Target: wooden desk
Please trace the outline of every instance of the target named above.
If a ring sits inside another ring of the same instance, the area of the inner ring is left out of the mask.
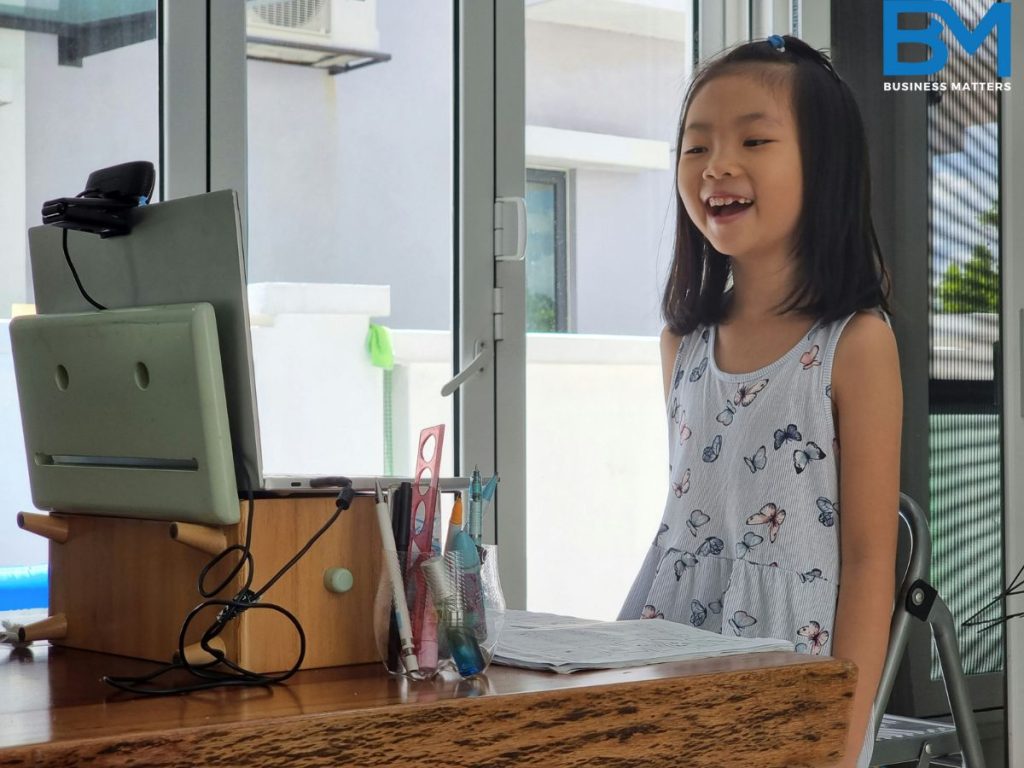
[[[153,669],[152,664],[89,652],[35,645],[30,655],[0,650],[0,766],[254,766],[514,766],[703,766],[786,767],[828,765],[839,756],[856,675],[855,666],[845,661],[776,653],[567,675],[492,667],[484,681],[443,680],[414,684],[388,677],[380,664],[302,671],[285,685],[264,689],[231,689],[160,698],[132,698],[101,683],[102,674],[138,674]]]

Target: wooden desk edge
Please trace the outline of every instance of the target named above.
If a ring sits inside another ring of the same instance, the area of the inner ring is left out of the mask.
[[[546,766],[581,766],[598,759],[609,765],[657,765],[677,763],[684,747],[691,766],[720,765],[740,760],[747,766],[824,766],[841,756],[856,677],[856,666],[843,659],[818,659],[815,664],[786,663],[767,669],[752,667],[546,690],[349,709],[137,731],[15,747],[0,752],[0,766],[41,765],[143,765],[155,768],[206,763],[227,764],[244,757],[244,765],[377,766],[435,764],[441,759],[454,768],[477,765],[507,766],[540,761]],[[811,732],[801,726],[816,719],[824,732]],[[766,675],[771,679],[758,686],[753,684]],[[472,728],[459,727],[474,717]]]

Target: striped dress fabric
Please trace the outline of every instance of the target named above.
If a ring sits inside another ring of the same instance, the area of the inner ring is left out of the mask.
[[[748,637],[770,637],[790,640],[797,652],[830,655],[838,592],[839,551],[838,444],[830,401],[832,364],[836,345],[852,315],[827,323],[816,323],[787,354],[764,368],[747,374],[723,373],[714,361],[716,327],[699,327],[681,341],[675,362],[667,404],[670,468],[665,511],[652,544],[620,612],[619,619],[664,618],[714,631]]]
[[[838,439],[831,407],[831,374],[836,345],[853,314],[829,323],[816,323],[789,352],[773,363],[749,374],[730,374],[718,370],[714,357],[716,327],[699,327],[681,341],[675,361],[667,405],[670,468],[665,511],[653,541],[620,612],[619,619],[664,618],[717,632],[749,637],[770,637],[791,640],[796,652],[830,656],[839,585]],[[858,756],[857,768],[868,767],[874,744],[874,728],[869,725]]]

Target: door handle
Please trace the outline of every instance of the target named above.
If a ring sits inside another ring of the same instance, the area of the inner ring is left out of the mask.
[[[456,391],[463,383],[484,370],[493,357],[492,349],[486,345],[484,341],[477,340],[475,346],[476,355],[466,367],[461,370],[458,374],[444,385],[441,390],[441,396],[447,397]]]

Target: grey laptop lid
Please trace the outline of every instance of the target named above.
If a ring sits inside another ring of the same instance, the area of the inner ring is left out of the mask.
[[[33,502],[41,509],[215,524],[237,523],[239,511],[214,311],[209,303],[70,314],[25,316],[11,320],[10,331]]]
[[[240,219],[235,192],[223,190],[134,209],[134,227],[130,235],[103,239],[93,234],[72,231],[68,232],[68,252],[86,289],[94,299],[110,309],[199,302],[208,302],[215,310],[232,443],[243,458],[254,490],[263,487],[255,387],[254,382]],[[29,229],[31,267],[37,313],[44,314],[87,312],[93,310],[79,292],[64,257],[61,242],[63,231],[55,226],[40,226]]]

